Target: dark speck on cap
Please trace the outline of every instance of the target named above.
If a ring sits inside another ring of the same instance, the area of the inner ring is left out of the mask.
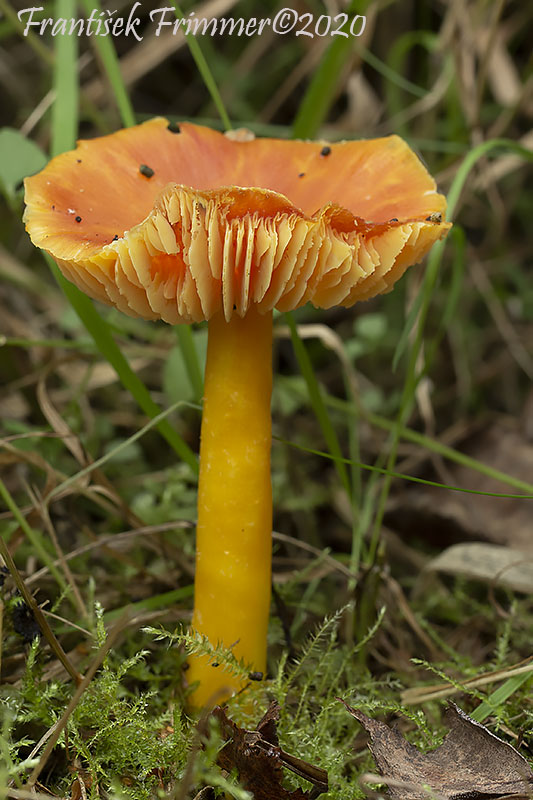
[[[178,123],[174,122],[170,122],[167,127],[167,128],[171,133],[175,133],[176,134],[180,133],[180,128]]]
[[[298,177],[301,178],[305,176],[305,172],[302,172],[298,174]]]
[[[143,175],[148,178],[151,178],[154,174],[154,170],[148,166],[144,164],[141,164],[139,168],[139,172]]]
[[[78,215],[78,216],[75,217],[75,221],[78,223],[81,223],[82,221],[82,217]]]
[[[320,154],[322,156],[326,156],[330,155],[331,151],[331,147],[327,145],[321,149]]]

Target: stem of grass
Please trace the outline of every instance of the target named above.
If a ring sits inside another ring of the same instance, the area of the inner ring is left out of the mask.
[[[197,40],[193,35],[186,33],[185,36],[191,53],[205,85],[208,90],[215,105],[226,130],[232,130],[232,125],[230,119],[225,107],[217,85]],[[179,5],[175,0],[171,0],[176,16],[180,20],[185,21],[185,17]]]
[[[339,79],[345,66],[353,51],[354,39],[349,33],[350,24],[356,15],[364,12],[369,4],[369,0],[352,0],[346,11],[349,18],[341,29],[341,33],[347,33],[346,37],[340,35],[336,37],[325,53],[320,64],[311,81],[300,105],[293,124],[292,132],[293,138],[311,138],[315,136],[320,126],[325,120],[329,110],[334,101]]]
[[[121,117],[122,123],[126,128],[135,125],[135,116],[133,108],[121,74],[120,65],[118,57],[112,41],[112,37],[100,36],[96,36],[91,40],[95,45],[110,84]],[[83,5],[88,16],[92,13],[101,11],[101,5],[99,0],[83,0]]]
[[[291,314],[286,312],[285,318],[290,329],[293,346],[299,366],[306,383],[309,396],[313,409],[335,464],[339,479],[349,498],[351,498],[352,488],[349,476],[343,458],[338,439],[326,408],[319,384],[316,378],[308,352],[298,333],[297,327]]]

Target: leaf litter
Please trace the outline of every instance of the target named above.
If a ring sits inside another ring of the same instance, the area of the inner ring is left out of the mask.
[[[370,737],[369,748],[393,800],[418,800],[437,795],[445,800],[474,800],[478,798],[497,798],[505,796],[511,798],[531,797],[533,793],[533,771],[526,760],[515,748],[492,733],[483,725],[475,721],[451,701],[445,713],[445,721],[450,730],[441,745],[425,754],[406,740],[400,732],[352,707],[339,698],[349,712],[362,726]]]
[[[253,794],[254,800],[312,800],[328,790],[328,776],[326,771],[286,752],[280,747],[276,726],[280,713],[280,705],[273,700],[254,731],[241,728],[228,717],[224,708],[218,706],[213,712],[213,716],[218,720],[223,739],[227,741],[218,755],[217,762],[222,769],[228,772],[237,771],[241,785],[245,789]],[[309,792],[299,788],[293,791],[286,790],[282,785],[283,767],[304,778],[314,786]]]

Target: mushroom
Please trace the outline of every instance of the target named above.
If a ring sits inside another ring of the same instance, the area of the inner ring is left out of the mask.
[[[200,453],[195,597],[192,627],[214,645],[221,643],[258,673],[266,671],[266,637],[270,602],[272,509],[270,471],[271,423],[270,419],[272,310],[291,310],[311,301],[316,307],[347,306],[389,290],[408,267],[419,261],[450,226],[442,221],[446,203],[421,161],[399,137],[331,144],[254,138],[250,133],[226,135],[192,124],[170,125],[161,118],[106,136],[78,143],[77,149],[54,158],[42,172],[26,180],[25,225],[34,244],[50,253],[66,277],[90,296],[132,315],[174,324],[210,321]],[[189,681],[200,683],[192,698],[196,707],[211,702],[216,692],[238,690],[243,682],[213,667],[204,656],[190,658]]]

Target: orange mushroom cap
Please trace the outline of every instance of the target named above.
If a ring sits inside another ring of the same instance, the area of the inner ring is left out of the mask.
[[[104,137],[78,142],[77,149],[54,158],[41,173],[26,179],[26,227],[34,244],[49,252],[66,276],[87,294],[130,315],[176,323],[207,320],[222,309],[228,321],[234,312],[242,316],[253,303],[262,312],[293,309],[309,301],[318,307],[347,306],[390,289],[407,267],[421,260],[435,242],[446,234],[451,224],[441,221],[447,204],[423,164],[399,136],[329,144],[227,135],[189,123],[181,124],[178,133],[161,118]]]

